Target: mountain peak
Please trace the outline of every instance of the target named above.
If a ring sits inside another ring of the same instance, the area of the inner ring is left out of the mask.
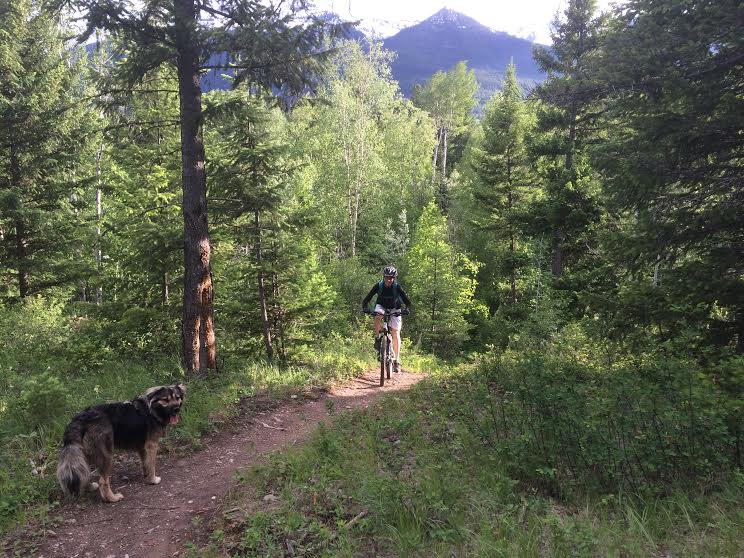
[[[448,26],[453,25],[459,27],[486,27],[469,17],[461,13],[446,7],[445,7],[440,10],[422,22],[432,25],[439,26]]]

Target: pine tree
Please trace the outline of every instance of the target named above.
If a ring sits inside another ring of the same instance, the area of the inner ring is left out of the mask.
[[[686,330],[701,338],[702,343],[744,352],[744,235],[744,183],[742,179],[744,155],[744,26],[741,3],[731,0],[683,3],[670,1],[630,0],[618,8],[597,68],[597,77],[607,83],[607,120],[614,130],[609,139],[595,151],[608,177],[606,188],[610,206],[621,224],[613,238],[617,266],[628,270],[633,288],[625,288],[645,310],[643,314],[660,326],[653,329],[671,338]],[[630,316],[620,328],[638,316]]]
[[[297,24],[296,13],[308,7],[305,1],[292,2],[290,9],[282,13],[273,6],[254,0],[218,3],[189,0],[148,0],[144,2],[109,0],[55,0],[51,5],[70,6],[86,15],[88,26],[81,39],[86,38],[100,27],[122,41],[126,55],[116,67],[118,74],[130,84],[136,83],[153,70],[165,65],[172,65],[176,71],[180,101],[179,122],[181,137],[184,237],[184,279],[182,331],[184,364],[188,372],[216,368],[216,345],[213,317],[213,290],[211,266],[211,244],[209,239],[203,130],[201,75],[202,69],[218,69],[234,73],[236,85],[247,81],[250,85],[279,86],[289,93],[300,94],[317,73],[326,30],[341,29],[316,18]],[[202,24],[207,18],[214,24],[208,28]]]
[[[83,53],[65,48],[65,32],[53,17],[39,10],[39,3],[29,0],[1,0],[0,9],[0,172],[0,259],[7,264],[6,273],[14,273],[18,296],[24,298],[55,286],[73,284],[90,271],[90,262],[81,259],[80,243],[84,241],[86,182],[92,172],[86,165],[93,161],[92,145],[95,116],[86,109],[86,61]]]
[[[471,217],[474,221],[475,233],[484,244],[481,261],[488,262],[481,270],[479,285],[498,285],[508,280],[508,294],[506,298],[513,306],[518,300],[518,270],[524,263],[525,239],[520,227],[519,216],[527,201],[527,191],[533,181],[525,141],[533,120],[517,81],[515,67],[510,63],[506,74],[503,89],[492,98],[487,105],[483,122],[483,138],[479,146],[475,148],[473,164],[478,180],[473,186],[474,203]],[[492,312],[505,301],[498,291],[489,295],[487,301]]]
[[[541,101],[538,122],[542,137],[536,144],[535,153],[543,158],[541,166],[545,175],[546,187],[546,198],[537,208],[535,219],[552,238],[552,272],[557,277],[563,276],[567,264],[579,260],[585,252],[589,241],[586,234],[599,219],[596,177],[588,161],[585,148],[595,132],[595,122],[601,111],[596,104],[601,91],[592,79],[592,63],[600,49],[605,17],[595,17],[596,0],[570,0],[562,18],[555,18],[551,35],[553,40],[552,47],[535,47],[534,56],[540,68],[548,74],[547,80],[537,87],[533,94]]]
[[[431,202],[424,210],[418,222],[406,261],[407,271],[405,279],[414,310],[411,328],[427,349],[445,355],[454,353],[468,337],[469,324],[464,317],[473,309],[473,300],[476,284],[475,275],[479,266],[463,255],[456,253],[448,242],[446,220],[435,203]]]
[[[176,80],[172,70],[161,68],[147,75],[131,94],[119,95],[118,101],[125,110],[113,111],[108,136],[111,146],[108,156],[112,164],[106,175],[108,199],[104,221],[104,246],[107,254],[103,266],[106,289],[115,300],[138,306],[171,306],[181,293],[180,277],[183,272],[183,258],[178,256],[182,250],[183,238],[181,211],[181,173],[179,153],[180,135],[174,124],[178,118],[179,105]]]
[[[231,293],[231,305],[238,315],[255,317],[253,322],[260,325],[265,353],[269,360],[277,356],[283,361],[300,345],[316,338],[315,333],[326,318],[335,298],[319,268],[316,257],[317,248],[307,234],[305,218],[306,202],[298,192],[297,162],[293,160],[285,132],[286,119],[278,110],[267,107],[262,100],[243,91],[215,93],[209,103],[217,114],[213,154],[210,158],[210,170],[215,180],[210,196],[219,225],[218,230],[224,230],[226,243],[234,250],[234,262],[245,276],[236,278],[224,287]],[[253,333],[256,327],[239,318],[240,331]]]

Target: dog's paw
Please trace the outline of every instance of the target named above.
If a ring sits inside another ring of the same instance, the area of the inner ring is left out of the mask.
[[[99,489],[99,483],[97,482],[91,482],[89,485],[89,490],[91,491],[95,491]]]
[[[146,482],[149,484],[156,485],[160,483],[161,481],[161,477],[155,476],[152,477],[147,479]]]
[[[110,503],[115,503],[123,499],[124,498],[123,494],[119,493],[113,493],[110,497],[105,500]]]

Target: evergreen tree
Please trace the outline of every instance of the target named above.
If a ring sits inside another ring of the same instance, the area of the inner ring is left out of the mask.
[[[612,239],[617,266],[630,272],[622,306],[626,309],[617,325],[624,332],[632,322],[654,323],[653,331],[667,339],[686,331],[705,345],[728,347],[744,353],[744,183],[742,179],[744,148],[744,23],[740,3],[732,0],[684,3],[669,1],[630,0],[618,8],[596,74],[607,84],[608,122],[614,129],[608,141],[597,148],[597,160],[606,170],[608,199],[619,224]]]
[[[91,262],[83,258],[85,238],[87,180],[91,178],[93,127],[97,119],[86,107],[86,60],[83,53],[65,48],[65,32],[53,17],[39,10],[39,3],[29,0],[1,0],[0,5],[0,183],[0,259],[6,267],[4,273],[13,275],[17,295],[24,298],[55,286],[74,284],[92,271]]]
[[[513,305],[518,301],[518,271],[525,263],[526,242],[520,229],[519,215],[529,200],[525,197],[533,179],[526,148],[525,139],[533,120],[517,81],[515,67],[510,63],[506,74],[503,89],[490,100],[486,107],[483,123],[483,140],[475,150],[473,163],[478,179],[473,186],[475,203],[472,208],[473,232],[482,243],[478,253],[481,261],[487,262],[480,271],[479,287],[491,286],[496,292],[486,293],[486,301],[492,311],[506,301]],[[508,282],[508,295],[504,296],[499,287]]]
[[[567,263],[577,262],[587,251],[590,240],[587,234],[599,218],[597,179],[588,161],[585,148],[595,132],[596,119],[601,112],[596,104],[599,93],[597,83],[592,80],[592,63],[601,46],[601,39],[605,17],[595,17],[596,0],[570,0],[562,18],[556,18],[553,24],[552,47],[535,47],[534,58],[549,78],[535,89],[534,94],[541,101],[538,124],[542,134],[535,146],[535,153],[542,158],[541,168],[546,180],[546,197],[536,208],[535,220],[552,239],[552,272],[557,277],[563,276]]]
[[[213,292],[207,207],[202,105],[201,70],[208,68],[234,72],[236,85],[245,81],[252,85],[279,86],[292,93],[303,93],[311,78],[315,76],[326,29],[341,29],[314,17],[299,23],[295,15],[307,7],[306,1],[292,2],[289,10],[283,12],[256,0],[242,0],[234,2],[200,2],[196,0],[148,0],[144,2],[109,0],[55,0],[52,5],[73,7],[86,15],[88,26],[81,39],[87,38],[99,27],[121,40],[126,55],[117,66],[117,73],[130,84],[136,83],[151,71],[164,65],[172,65],[176,71],[180,101],[179,120],[181,137],[184,237],[184,293],[182,331],[184,364],[188,372],[216,367],[216,346],[213,318]],[[203,24],[205,19],[212,21],[210,27]]]
[[[106,254],[103,267],[107,291],[118,301],[138,306],[171,306],[181,290],[180,278],[183,272],[183,259],[179,256],[183,242],[181,203],[179,144],[181,139],[175,125],[179,112],[177,83],[171,69],[161,68],[147,75],[132,93],[116,96],[120,109],[113,112],[108,136],[112,146],[108,155],[112,162],[106,177],[107,204],[104,219],[104,246]]]
[[[210,170],[215,178],[210,197],[221,229],[225,229],[225,244],[233,253],[232,265],[245,274],[225,285],[231,300],[225,305],[238,316],[234,323],[242,333],[258,333],[254,325],[259,323],[266,356],[271,359],[277,356],[284,361],[297,346],[316,338],[315,332],[321,329],[335,298],[318,266],[315,246],[309,237],[306,219],[307,203],[300,194],[301,186],[296,176],[297,164],[292,158],[285,132],[286,118],[276,109],[271,110],[262,100],[243,91],[214,93],[210,101],[217,113],[214,146],[214,153],[210,158]]]
[[[411,329],[426,348],[442,355],[453,354],[468,337],[469,324],[464,317],[474,308],[473,299],[476,285],[475,275],[479,266],[462,254],[456,253],[448,242],[446,220],[435,203],[431,202],[427,205],[419,220],[406,261],[407,269],[405,280],[415,311],[411,321]]]

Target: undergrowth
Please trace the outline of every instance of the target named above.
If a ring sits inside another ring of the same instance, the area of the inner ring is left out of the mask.
[[[537,398],[525,416],[524,409],[512,409],[511,429],[503,430],[503,416],[489,408],[488,399],[505,396],[507,389],[490,387],[492,359],[482,363],[441,372],[415,386],[408,395],[388,396],[372,409],[342,413],[320,427],[307,445],[273,456],[268,463],[240,475],[226,513],[211,526],[211,544],[192,548],[192,556],[394,556],[399,557],[506,556],[740,556],[744,550],[744,514],[739,506],[744,493],[744,474],[734,467],[718,472],[715,485],[711,485],[709,471],[704,465],[714,459],[700,448],[686,467],[680,462],[664,471],[664,477],[635,475],[633,483],[593,483],[595,463],[557,459],[565,452],[559,445],[545,447],[546,452],[525,461],[538,433],[552,419],[552,434],[563,436],[562,428],[577,432],[593,424],[570,424],[563,420],[582,418],[577,402],[553,384],[543,386],[568,406],[548,402],[541,410]],[[509,390],[537,380],[526,367],[514,367]],[[671,439],[654,454],[638,455],[644,468],[662,458],[679,440]],[[565,354],[565,362],[552,355],[551,366],[577,362],[575,355]],[[668,394],[670,410],[664,415],[668,421],[674,420],[676,396]],[[604,394],[589,390],[585,395],[594,398]],[[696,433],[679,429],[680,438]],[[718,450],[715,438],[707,451]],[[637,400],[638,409],[645,409],[643,399]],[[516,428],[516,421],[524,421],[524,429]],[[539,462],[547,454],[549,465]],[[622,435],[633,435],[628,426]]]

